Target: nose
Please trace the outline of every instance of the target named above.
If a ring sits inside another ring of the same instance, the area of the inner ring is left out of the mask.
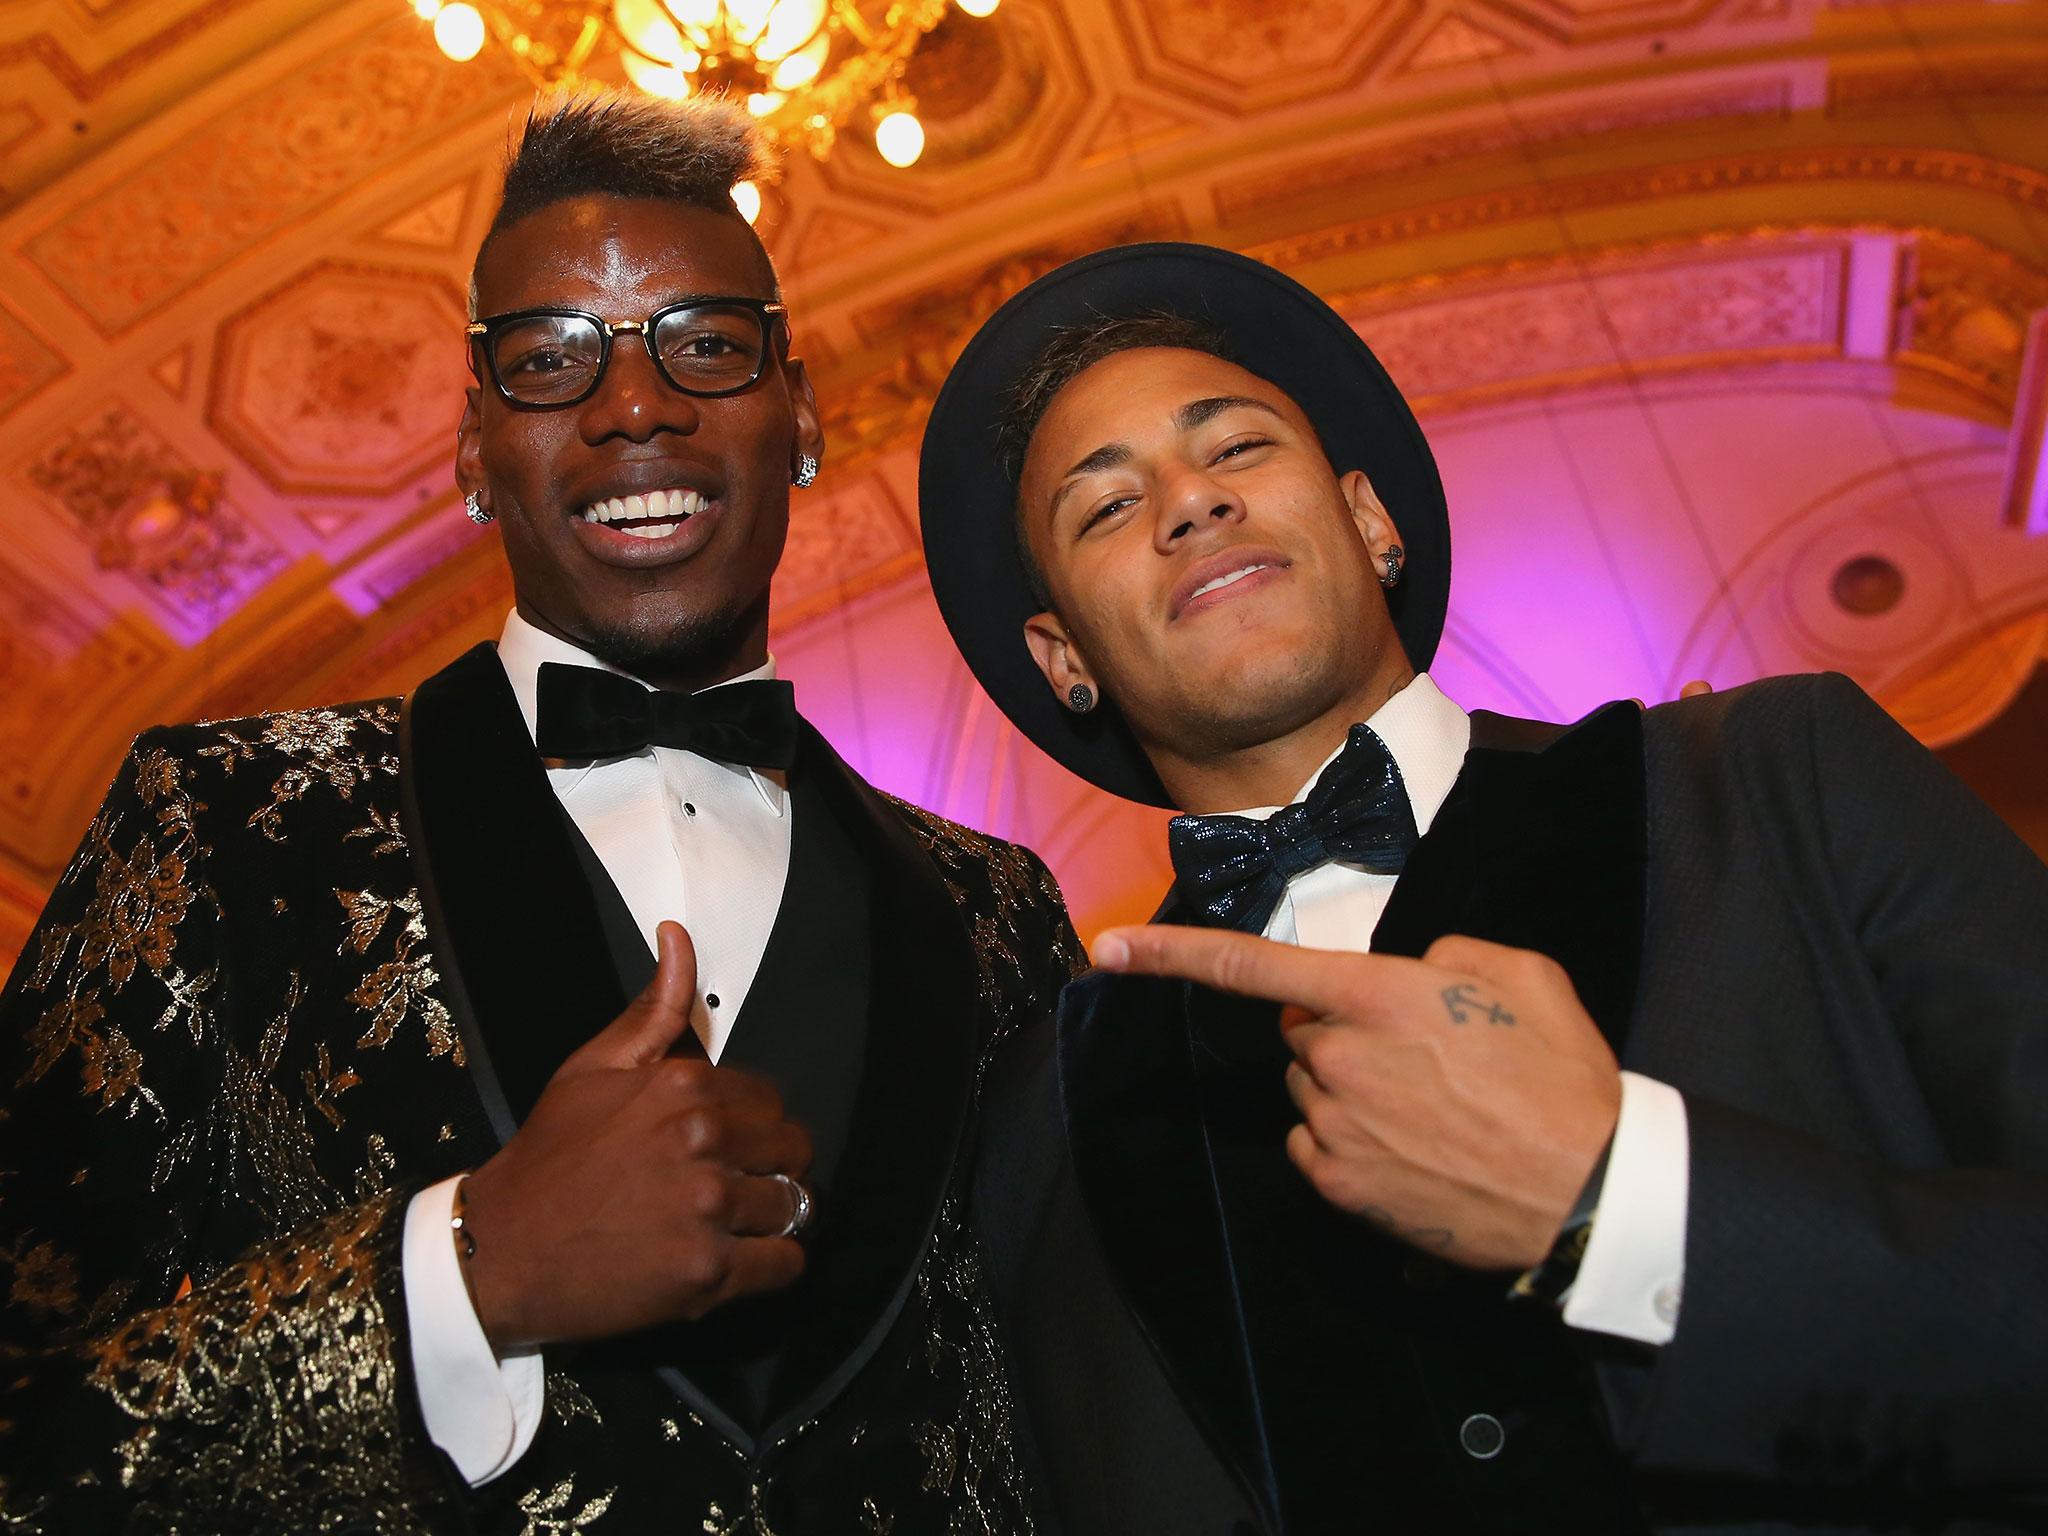
[[[1156,505],[1159,509],[1154,528],[1155,549],[1162,555],[1173,553],[1181,542],[1235,526],[1243,520],[1246,508],[1238,495],[1197,465],[1175,466],[1162,474]]]
[[[585,442],[593,446],[613,437],[643,443],[664,432],[688,435],[696,430],[702,417],[698,400],[671,386],[659,373],[640,335],[628,332],[614,337],[611,357],[596,391],[581,407],[580,428]]]

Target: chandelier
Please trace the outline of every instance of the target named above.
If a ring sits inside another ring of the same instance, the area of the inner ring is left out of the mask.
[[[953,7],[978,18],[994,12],[1000,0],[411,0],[416,14],[432,23],[435,42],[450,59],[466,62],[492,43],[540,88],[572,87],[615,58],[635,88],[670,100],[717,92],[746,103],[772,142],[823,158],[847,125],[864,118],[883,160],[902,168],[918,160],[926,137],[902,75],[919,43]]]

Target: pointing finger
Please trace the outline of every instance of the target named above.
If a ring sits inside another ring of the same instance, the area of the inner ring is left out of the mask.
[[[1417,962],[1397,957],[1338,953],[1298,947],[1230,931],[1170,925],[1111,928],[1097,938],[1093,953],[1097,965],[1106,970],[1186,979],[1222,991],[1296,1005],[1318,1015],[1353,1014],[1368,995],[1375,970],[1390,982],[1395,969],[1414,966]]]

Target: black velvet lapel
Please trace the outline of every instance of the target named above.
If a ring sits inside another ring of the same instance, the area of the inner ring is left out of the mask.
[[[1078,1186],[1098,1243],[1125,1303],[1192,1416],[1245,1492],[1275,1529],[1279,1503],[1236,1281],[1236,1266],[1220,1208],[1200,1091],[1196,1041],[1187,1020],[1187,988],[1178,982],[1097,972],[1067,987],[1058,1008],[1057,1045],[1061,1106]]]
[[[931,859],[898,812],[855,775],[808,725],[802,745],[826,809],[848,836],[867,878],[869,950],[866,1049],[857,1098],[829,1205],[821,1202],[804,1277],[791,1293],[794,1319],[769,1397],[766,1439],[771,1443],[814,1414],[852,1379],[885,1339],[908,1298],[955,1174],[973,1096],[977,1054],[990,1026],[980,1001],[979,971],[970,932]]]
[[[1260,1323],[1249,1323],[1218,1179],[1246,1188],[1244,1155],[1260,1138],[1277,1143],[1291,1114],[1280,1075],[1286,1061],[1270,1007],[1215,997],[1180,984],[1096,973],[1067,988],[1057,1020],[1060,1087],[1069,1148],[1091,1225],[1128,1306],[1193,1415],[1274,1528],[1302,1499],[1270,1441],[1287,1429],[1270,1421],[1259,1394]],[[1375,951],[1417,955],[1444,934],[1459,933],[1543,951],[1565,966],[1592,1016],[1619,1049],[1633,1000],[1641,951],[1647,836],[1640,710],[1620,704],[1569,730],[1476,713],[1472,748],[1454,790],[1411,856],[1373,938]],[[1155,921],[1190,920],[1171,891]],[[1271,1093],[1245,1089],[1270,1057]]]
[[[871,876],[826,783],[846,772],[813,731],[801,736],[797,759],[790,773],[791,853],[781,903],[743,1008],[734,1020],[720,1063],[766,1076],[778,1086],[788,1116],[804,1125],[812,1137],[813,1159],[807,1180],[822,1201],[835,1198],[840,1164],[863,1081],[872,1018],[869,1001],[874,937],[871,925]]]
[[[482,643],[421,684],[406,701],[401,730],[402,808],[421,890],[424,920],[443,974],[470,1071],[500,1141],[508,1140],[564,1057],[619,1015],[626,1001],[574,846],[493,646]]]
[[[1544,953],[1566,968],[1584,1005],[1620,1054],[1640,970],[1647,875],[1647,809],[1641,711],[1630,703],[1609,705],[1568,731],[1475,711],[1472,746],[1457,784],[1404,869],[1372,940],[1376,952],[1419,955],[1438,937],[1456,933]]]

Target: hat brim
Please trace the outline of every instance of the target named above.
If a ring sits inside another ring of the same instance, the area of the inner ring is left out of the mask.
[[[1223,335],[1236,361],[1286,393],[1309,417],[1337,474],[1363,469],[1398,527],[1407,556],[1401,582],[1387,595],[1396,631],[1416,670],[1427,668],[1442,634],[1450,577],[1449,528],[1441,477],[1413,413],[1373,354],[1347,323],[1314,293],[1270,267],[1222,249],[1183,243],[1150,243],[1111,248],[1068,263],[1030,284],[997,310],[965,348],[938,395],[922,443],[919,495],[927,568],[940,613],[978,682],[1021,732],[1069,770],[1120,797],[1163,807],[1173,803],[1120,714],[1107,706],[1081,716],[1061,706],[1023,641],[1025,621],[1040,610],[1017,553],[1014,523],[1017,488],[1000,441],[1000,423],[1016,380],[1058,332],[1107,317],[1166,312],[1202,322]]]

